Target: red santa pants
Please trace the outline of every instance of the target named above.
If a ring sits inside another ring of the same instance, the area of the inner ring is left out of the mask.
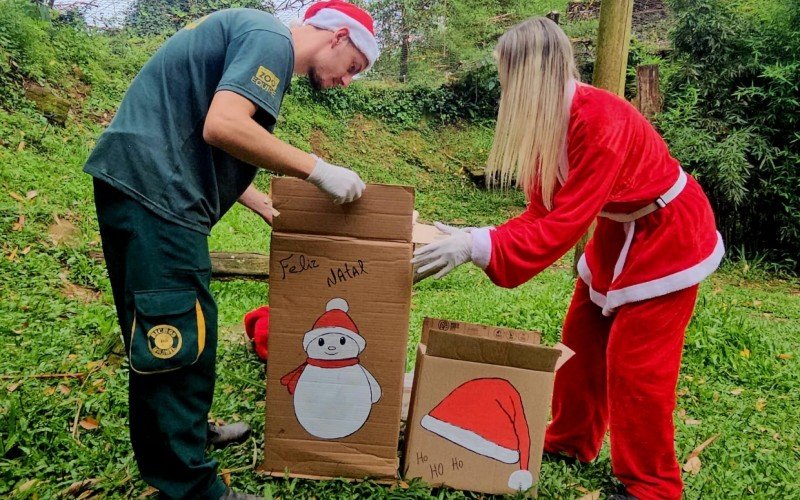
[[[682,487],[681,471],[675,455],[673,413],[676,403],[676,386],[679,373],[685,330],[692,316],[697,294],[697,286],[659,297],[621,306],[612,317],[604,317],[599,307],[589,300],[588,286],[579,278],[563,328],[562,342],[577,354],[556,373],[553,401],[553,420],[547,430],[544,448],[548,453],[564,453],[584,462],[592,461],[599,453],[606,430],[610,428],[611,460],[613,473],[625,486],[629,494],[641,499],[669,499],[681,497]]]

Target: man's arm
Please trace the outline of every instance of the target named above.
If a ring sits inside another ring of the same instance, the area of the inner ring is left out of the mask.
[[[251,184],[238,200],[243,205],[262,217],[269,225],[272,225],[273,214],[275,215],[270,197],[256,188],[254,184]]]
[[[268,169],[278,173],[304,179],[308,178],[315,166],[315,157],[280,140],[257,123],[253,118],[257,110],[257,106],[245,97],[230,91],[222,90],[215,94],[205,120],[203,138],[209,144],[219,148],[239,159],[258,167]]]
[[[330,195],[336,203],[347,203],[358,199],[366,186],[355,171],[329,164],[319,158],[304,152],[280,140],[258,124],[253,118],[257,109],[256,105],[248,99],[234,92],[222,90],[215,94],[204,123],[203,138],[209,144],[220,149],[241,160],[258,167],[268,169],[281,174],[292,176],[307,180]]]

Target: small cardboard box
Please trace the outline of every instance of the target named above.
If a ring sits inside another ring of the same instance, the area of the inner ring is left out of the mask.
[[[559,349],[540,346],[540,333],[426,318],[423,324],[422,341],[418,349],[404,457],[404,478],[419,477],[431,485],[495,494],[504,494],[535,487],[540,467],[544,435],[552,392],[554,375],[561,353]]]
[[[327,195],[305,182],[286,178],[275,178],[272,187],[273,204],[280,215],[275,218],[271,242],[269,360],[267,368],[265,455],[261,470],[277,475],[320,478],[396,478],[398,466],[397,451],[410,311],[413,189],[399,186],[369,185],[362,198],[352,204],[334,205]]]

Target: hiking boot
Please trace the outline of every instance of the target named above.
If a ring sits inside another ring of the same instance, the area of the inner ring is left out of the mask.
[[[223,448],[233,444],[240,444],[246,441],[251,434],[251,430],[250,426],[243,422],[238,422],[227,425],[218,425],[208,422],[208,434],[207,443],[217,448]]]
[[[235,491],[228,487],[220,498],[220,500],[263,500],[263,496],[240,492]]]

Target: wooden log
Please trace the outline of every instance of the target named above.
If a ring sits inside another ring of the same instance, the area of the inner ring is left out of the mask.
[[[68,119],[70,111],[70,101],[58,96],[53,89],[30,82],[25,85],[24,92],[27,99],[33,102],[34,106],[49,120],[53,123],[64,126]]]
[[[659,76],[659,69],[658,65],[642,65],[637,67],[636,71],[637,77],[637,96],[635,101],[640,112],[650,121],[661,111],[663,102],[662,96],[660,91]]]
[[[241,279],[266,280],[269,276],[269,256],[264,254],[254,253],[215,252],[211,252],[212,273],[212,277],[222,280]]]
[[[212,277],[221,280],[241,279],[264,280],[268,279],[269,275],[269,256],[264,254],[256,253],[218,252],[210,252],[212,268]],[[99,261],[103,261],[104,257],[102,252],[90,252],[89,256],[94,259]]]

